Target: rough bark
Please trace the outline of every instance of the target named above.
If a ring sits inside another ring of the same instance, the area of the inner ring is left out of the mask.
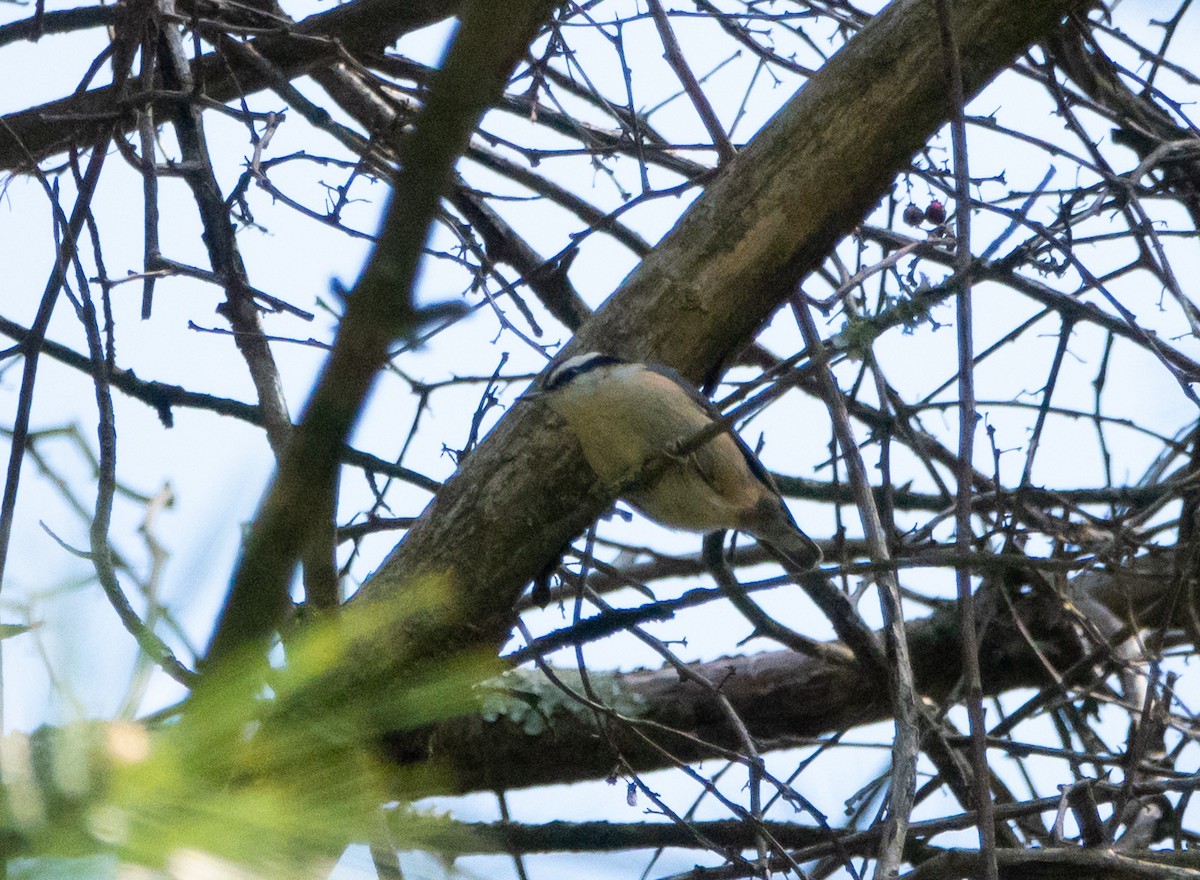
[[[436,728],[388,738],[390,756],[401,765],[424,764],[424,785],[448,791],[496,790],[603,778],[623,763],[641,772],[672,766],[674,761],[696,761],[739,750],[739,741],[712,692],[691,681],[683,681],[673,668],[632,672],[603,680],[613,687],[613,705],[633,724],[598,724],[590,708],[551,695],[554,688],[530,686],[527,695],[510,703],[513,710],[491,720],[479,716],[454,720]],[[857,664],[831,662],[786,651],[722,658],[692,668],[719,687],[763,750],[802,745],[818,737],[891,717],[886,682],[866,674]],[[1074,629],[1075,621],[1057,597],[1028,593],[1014,606],[1021,625],[1005,610],[997,612],[984,629],[981,650],[985,694],[997,694],[1017,688],[1054,686],[1045,662],[1062,672],[1078,661],[1087,650]],[[937,702],[945,701],[959,684],[961,651],[957,613],[951,608],[907,626],[915,678],[922,696]],[[532,734],[526,727],[531,693],[546,726]],[[1115,603],[1142,602],[1136,590],[1121,589],[1121,598],[1104,596]],[[1031,648],[1021,627],[1035,640],[1041,656]],[[1145,591],[1153,594],[1156,581],[1146,580]]]
[[[639,772],[665,768],[677,761],[698,761],[739,751],[739,740],[713,693],[667,668],[596,677],[615,709],[633,723],[599,724],[591,709],[567,698],[537,675],[503,684],[523,693],[498,709],[387,738],[389,757],[420,777],[403,777],[423,790],[457,793],[575,782],[606,777],[623,762]],[[1101,606],[1145,629],[1161,625],[1163,597],[1170,583],[1171,553],[1143,557],[1115,574],[1098,571],[1074,578],[1065,597],[1042,588],[1015,589],[1024,579],[1014,568],[1003,587],[1014,597],[1011,607],[991,587],[981,594],[981,665],[984,693],[990,696],[1026,687],[1056,693],[1055,673],[1076,686],[1093,680],[1107,650],[1084,637],[1079,609]],[[772,651],[693,664],[692,669],[720,688],[763,751],[802,745],[817,738],[891,717],[886,682],[866,675],[858,665],[832,662],[787,651]],[[951,699],[961,684],[958,610],[949,606],[927,618],[906,625],[914,673],[921,696],[939,704]],[[1186,622],[1187,610],[1178,609],[1176,627]],[[526,726],[535,713],[534,731]]]

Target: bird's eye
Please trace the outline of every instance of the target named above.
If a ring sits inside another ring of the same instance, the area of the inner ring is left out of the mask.
[[[552,373],[547,379],[545,387],[545,391],[553,391],[562,387],[580,373],[580,368],[575,366],[565,368],[561,368]]]
[[[569,360],[547,376],[545,391],[553,391],[565,386],[578,376],[591,371],[598,367],[620,363],[620,359],[606,355],[595,354],[576,359]]]

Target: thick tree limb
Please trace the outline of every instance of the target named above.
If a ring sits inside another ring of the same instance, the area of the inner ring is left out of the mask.
[[[512,699],[493,721],[477,716],[448,721],[432,729],[391,735],[386,743],[389,756],[410,771],[421,772],[423,790],[458,793],[566,783],[607,777],[620,758],[640,772],[671,766],[658,745],[680,761],[695,761],[727,756],[738,749],[738,738],[712,693],[668,668],[607,676],[617,695],[613,702],[632,723],[612,726],[600,737],[594,713],[567,700],[536,674],[503,684],[527,697]],[[986,616],[990,622],[981,634],[980,656],[983,694],[994,695],[1020,688],[1056,688],[1046,664],[1062,673],[1074,666],[1081,679],[1096,674],[1091,661],[1080,663],[1092,646],[1079,639],[1077,606],[1102,606],[1147,629],[1161,624],[1162,599],[1172,568],[1171,553],[1143,557],[1117,573],[1089,572],[1072,580],[1069,598],[1035,590],[1016,597],[1012,606]],[[891,717],[886,683],[855,665],[782,650],[720,659],[693,666],[700,677],[722,683],[721,690],[763,751],[807,744],[822,736]],[[961,643],[957,610],[948,605],[926,619],[907,624],[906,630],[918,692],[935,703],[949,699],[961,683]],[[540,732],[530,733],[525,727],[533,713],[546,721]],[[980,598],[992,600],[996,593],[983,592]]]
[[[392,736],[388,752],[399,764],[424,764],[433,789],[459,792],[513,788],[605,778],[616,764],[619,755],[604,743],[615,742],[621,758],[637,771],[669,767],[662,753],[623,725],[609,725],[606,738],[598,735],[595,716],[588,708],[564,704],[561,697],[538,704],[550,721],[542,732],[530,735],[523,727],[525,702],[513,699],[513,712],[492,721],[477,717],[454,720],[429,731]],[[702,677],[723,683],[721,690],[763,750],[806,744],[821,736],[891,717],[887,682],[864,672],[857,664],[834,662],[786,651],[717,659],[694,667]],[[636,728],[680,760],[696,761],[738,750],[738,740],[712,694],[668,668],[613,676],[620,693],[617,703]],[[1022,597],[1015,609],[1026,632],[1034,634],[1040,658],[1010,615],[999,613],[984,633],[980,650],[984,693],[991,695],[1017,688],[1043,686],[1049,681],[1043,659],[1064,670],[1082,657],[1084,649],[1074,630],[1075,620],[1055,597],[1032,594]],[[905,627],[918,691],[934,701],[945,700],[959,683],[961,649],[957,611],[951,607]],[[1093,583],[1095,595],[1118,606],[1145,601],[1156,592],[1154,579]],[[514,690],[540,693],[536,685],[513,684]]]

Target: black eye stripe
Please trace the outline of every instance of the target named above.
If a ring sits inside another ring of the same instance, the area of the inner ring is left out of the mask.
[[[612,356],[598,354],[581,361],[559,367],[549,374],[545,387],[545,391],[552,391],[562,387],[578,376],[601,366],[623,363],[621,359]]]

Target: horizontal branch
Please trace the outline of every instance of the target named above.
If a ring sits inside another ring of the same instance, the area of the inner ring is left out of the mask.
[[[1026,503],[1051,507],[1063,504],[1100,504],[1124,506],[1139,506],[1155,503],[1192,487],[1190,483],[1169,481],[1150,485],[1062,488],[1028,486],[1020,489],[980,494],[972,500],[976,510],[992,509],[1002,504],[1011,508],[1011,499],[1019,497]],[[772,474],[781,492],[791,498],[829,503],[853,504],[855,500],[850,486],[786,475]],[[926,493],[899,486],[889,491],[888,500],[896,510],[944,511],[953,505],[953,500],[937,493]],[[880,486],[873,489],[879,497],[885,491]]]
[[[440,820],[424,821],[401,809],[389,816],[397,838],[431,850],[463,854],[563,852],[600,852],[663,847],[695,848],[697,832],[706,839],[737,851],[755,847],[755,825],[739,820],[690,821],[686,826],[672,822],[654,822],[552,821],[538,824],[520,823],[450,823]],[[839,855],[858,856],[873,853],[880,827],[860,831],[820,828],[810,824],[768,821],[762,825],[774,840],[790,850],[799,861]],[[1113,852],[1072,846],[1062,849],[1009,850],[1012,865],[1065,864],[1077,857],[1076,865],[1105,866]],[[973,828],[978,819],[974,810],[912,823],[907,830],[909,841],[926,839],[951,831]],[[1006,821],[1055,810],[1063,803],[1061,795],[995,806],[996,819]],[[1138,861],[1200,869],[1200,853],[1184,851],[1138,852]],[[1134,786],[1138,795],[1192,790],[1200,779],[1194,776]],[[947,858],[963,868],[950,876],[970,876],[978,851],[947,850],[940,858]],[[1120,786],[1101,782],[1088,790],[1098,805],[1114,801]],[[1109,861],[1106,866],[1117,866],[1119,861]],[[1105,877],[1122,876],[1105,873]]]
[[[609,701],[628,723],[609,724],[600,736],[594,711],[565,698],[536,674],[522,672],[500,686],[521,694],[488,720],[481,717],[458,718],[428,730],[389,735],[385,749],[390,758],[413,769],[421,765],[432,791],[461,792],[515,788],[606,778],[621,762],[640,772],[736,754],[741,744],[714,692],[668,668],[617,674],[590,672],[594,689],[615,695]],[[716,683],[763,751],[812,744],[817,738],[891,717],[886,683],[853,665],[779,650],[691,665],[700,677]],[[1090,676],[1093,662],[1079,663],[1091,648],[1078,637],[1078,616],[1060,596],[1033,589],[996,605],[982,639],[980,654],[983,691],[990,696],[1020,688],[1056,686],[1046,666]],[[951,699],[960,682],[958,614],[951,605],[905,627],[919,693],[938,703]],[[1140,619],[1141,626],[1157,626],[1151,609],[1160,598],[1170,561],[1147,556],[1115,577],[1097,571],[1075,581],[1090,599]],[[1019,567],[1012,567],[1010,577],[1019,577]],[[542,723],[529,724],[535,714]]]
[[[127,396],[155,408],[164,427],[171,428],[174,424],[173,408],[180,407],[205,410],[242,421],[261,428],[266,424],[258,405],[186,389],[181,386],[137,377],[133,371],[114,367],[106,374],[109,384]],[[341,462],[370,471],[403,480],[430,492],[436,492],[442,484],[418,472],[346,445],[341,456]],[[44,339],[40,350],[48,356],[89,376],[93,375],[94,365],[91,359],[60,343]],[[29,336],[28,329],[0,315],[0,332],[22,345]]]
[[[342,53],[378,53],[402,35],[455,14],[461,0],[412,0],[400,4],[391,0],[354,0],[300,21],[292,27],[248,41],[247,45],[290,80],[338,59]],[[21,171],[85,139],[98,120],[118,120],[121,132],[130,130],[136,119],[118,99],[117,91],[109,85],[0,117],[0,170]],[[263,71],[232,55],[213,52],[193,61],[193,73],[207,97],[220,103],[249,95],[271,85]],[[156,117],[169,110],[171,97],[155,96]]]
[[[1059,314],[1066,320],[1090,323],[1146,348],[1145,335],[1123,318],[1106,312],[1097,306],[1056,290],[1048,285],[1019,274],[1011,263],[1002,259],[989,262],[977,261],[972,266],[971,283],[991,281],[1007,286]],[[955,264],[953,254],[930,243],[916,241],[909,237],[881,227],[864,226],[861,231],[864,238],[892,248],[917,245],[913,255],[952,269]],[[1200,364],[1156,336],[1154,349],[1170,363],[1189,375],[1200,375]],[[954,292],[953,286],[942,286],[920,293],[921,304],[926,307],[950,298]],[[898,310],[890,317],[899,323],[903,311]]]
[[[0,27],[0,47],[24,40],[37,40],[46,35],[60,34],[112,25],[118,20],[119,10],[116,6],[92,6],[56,11],[46,11],[39,9],[39,13],[27,18]]]
[[[686,824],[671,822],[552,821],[538,824],[516,823],[466,823],[441,820],[425,821],[402,809],[389,818],[394,826],[394,838],[406,844],[435,852],[521,854],[552,852],[604,852],[665,847],[695,848],[698,836],[732,850],[743,850],[755,847],[755,825],[738,820],[693,821]],[[808,825],[769,821],[762,825],[776,842],[791,849],[809,846],[834,839],[836,833]]]

